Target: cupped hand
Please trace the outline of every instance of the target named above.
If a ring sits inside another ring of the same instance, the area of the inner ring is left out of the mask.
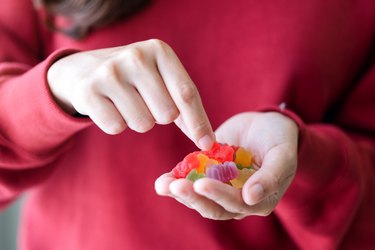
[[[240,219],[252,215],[266,216],[272,212],[292,181],[296,173],[297,161],[298,127],[291,119],[277,112],[261,113],[248,112],[236,115],[230,118],[217,129],[216,134],[218,142],[241,146],[249,150],[254,154],[256,167],[259,168],[247,181],[241,190],[213,179],[203,178],[193,182],[186,179],[175,179],[170,172],[159,177],[155,183],[156,192],[160,195],[174,198],[188,207],[194,209],[204,217],[217,220]]]
[[[53,64],[48,71],[47,78],[53,96],[62,109],[71,114],[78,113],[89,116],[98,127],[108,134],[119,134],[127,127],[138,132],[147,132],[156,124],[167,124],[175,122],[186,135],[191,139],[202,149],[208,149],[214,141],[214,134],[204,109],[196,87],[171,47],[156,38],[124,46],[81,52],[64,57]]]

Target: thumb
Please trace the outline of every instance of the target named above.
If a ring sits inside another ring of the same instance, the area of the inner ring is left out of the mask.
[[[250,177],[243,187],[242,194],[244,202],[249,205],[253,205],[258,203],[270,196],[277,194],[276,197],[281,197],[290,184],[295,175],[297,162],[296,161],[296,154],[294,151],[290,152],[290,147],[288,146],[279,145],[269,150],[264,157],[260,169]]]

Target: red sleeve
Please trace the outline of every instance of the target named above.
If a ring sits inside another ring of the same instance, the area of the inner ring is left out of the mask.
[[[45,178],[52,169],[47,165],[56,158],[63,150],[65,144],[73,134],[91,124],[90,120],[75,118],[67,115],[55,104],[48,87],[46,79],[46,74],[49,67],[54,61],[63,56],[73,52],[69,49],[56,52],[40,62],[39,58],[41,53],[38,49],[41,46],[33,8],[30,1],[23,0],[21,1],[7,1],[0,9],[0,132],[0,206],[11,200],[25,188],[35,185]]]
[[[343,100],[335,118],[330,123],[306,124],[294,113],[288,110],[280,111],[296,121],[300,129],[300,141],[297,174],[292,184],[276,209],[276,214],[281,220],[295,242],[304,249],[308,243],[308,249],[366,249],[374,245],[375,229],[375,102],[375,65],[368,72],[352,89],[349,95]]]

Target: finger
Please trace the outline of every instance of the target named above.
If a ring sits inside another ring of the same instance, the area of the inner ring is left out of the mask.
[[[163,80],[183,119],[191,137],[198,147],[205,150],[210,149],[215,139],[213,131],[210,123],[204,109],[198,92],[196,87],[192,81],[181,63],[173,51],[168,46],[161,42],[157,42],[155,46],[158,46],[157,62],[158,68]]]
[[[240,213],[249,213],[249,209],[248,205],[244,203],[242,199],[242,195],[240,190],[231,186],[216,180],[208,178],[198,179],[194,184],[194,190],[199,194],[213,201],[225,209],[225,210],[235,214]]]
[[[131,85],[126,83],[122,83],[117,80],[113,80],[111,88],[103,89],[104,94],[106,94],[112,101],[121,114],[130,129],[142,133],[150,130],[154,125],[155,121],[150,111],[145,103],[135,88]]]
[[[175,123],[182,132],[186,135],[193,141],[193,138],[191,138],[190,134],[181,115],[180,115],[175,119],[174,123],[175,121]]]
[[[155,120],[159,124],[168,124],[174,121],[178,117],[179,113],[178,109],[175,104],[166,87],[159,73],[156,68],[156,65],[152,64],[153,65],[145,65],[144,68],[140,69],[141,72],[135,76],[132,80],[132,84],[135,86],[143,100],[147,106]]]
[[[207,178],[203,178],[195,182],[194,186],[194,190],[199,194],[209,199],[214,201],[222,207],[227,211],[235,215],[233,218],[237,219],[241,219],[245,217],[250,215],[254,215],[265,216],[270,214],[273,210],[278,200],[278,196],[271,196],[265,199],[261,202],[250,206],[243,201],[242,194],[241,190],[225,184],[219,181]]]
[[[295,154],[291,153],[289,147],[281,145],[282,146],[276,146],[266,153],[260,168],[245,184],[243,188],[243,197],[246,204],[253,205],[260,202],[268,197],[281,196],[290,184],[295,174],[296,164]]]
[[[163,196],[168,196],[173,198],[177,200],[177,201],[190,208],[192,208],[189,204],[182,199],[183,198],[176,197],[172,194],[169,187],[172,182],[176,180],[171,173],[166,173],[159,177],[155,182],[155,189],[157,194]]]
[[[215,202],[205,197],[198,194],[194,191],[193,182],[185,179],[178,179],[170,184],[170,189],[172,193],[177,199],[182,200],[184,204],[187,204],[187,206],[195,210],[199,213],[205,218],[213,219],[218,220],[226,220],[234,218],[238,214],[234,214],[227,211],[222,207]]]
[[[157,194],[163,196],[171,196],[172,194],[169,187],[171,183],[175,180],[176,180],[171,173],[166,173],[162,175],[155,181],[154,187]]]
[[[89,99],[91,100],[84,106],[87,106],[87,112],[82,112],[82,114],[88,115],[95,124],[103,131],[108,134],[117,134],[122,132],[127,127],[126,123],[119,112],[108,98],[101,96],[96,96]]]

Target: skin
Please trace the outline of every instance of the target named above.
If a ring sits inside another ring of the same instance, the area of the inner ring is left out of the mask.
[[[47,77],[50,90],[58,105],[67,113],[73,115],[77,113],[89,116],[98,127],[108,134],[118,134],[128,128],[141,133],[147,132],[156,124],[169,124],[173,122],[201,149],[208,150],[216,139],[220,142],[244,147],[252,151],[256,158],[255,163],[260,169],[247,181],[241,190],[208,178],[203,178],[193,183],[185,179],[174,179],[170,172],[159,177],[155,183],[155,191],[162,196],[169,196],[200,213],[203,217],[217,220],[240,219],[252,215],[267,215],[271,213],[289,186],[296,172],[297,156],[298,126],[292,120],[277,112],[260,113],[251,112],[239,114],[228,119],[214,133],[206,114],[196,87],[173,50],[166,44],[159,40],[153,39],[124,46],[81,52],[64,57],[57,61],[49,68]]]
[[[271,213],[289,186],[296,172],[297,160],[298,128],[294,121],[279,113],[274,112],[264,113],[249,112],[236,115],[230,118],[217,129],[216,134],[218,141],[241,146],[252,151],[255,157],[255,163],[260,169],[249,178],[241,190],[213,179],[203,178],[194,182],[184,179],[175,179],[170,172],[159,177],[155,183],[155,190],[159,195],[171,197],[200,213],[203,217],[217,220],[240,219],[253,215],[267,216]]]
[[[81,52],[63,58],[54,63],[48,70],[47,79],[53,96],[61,108],[70,114],[78,113],[89,116],[96,125],[106,133],[111,134],[118,134],[128,128],[141,133],[149,131],[156,124],[168,124],[174,122],[200,149],[209,149],[215,140],[215,136],[202,104],[199,94],[196,87],[173,50],[165,43],[157,39],[153,39],[124,46]]]

